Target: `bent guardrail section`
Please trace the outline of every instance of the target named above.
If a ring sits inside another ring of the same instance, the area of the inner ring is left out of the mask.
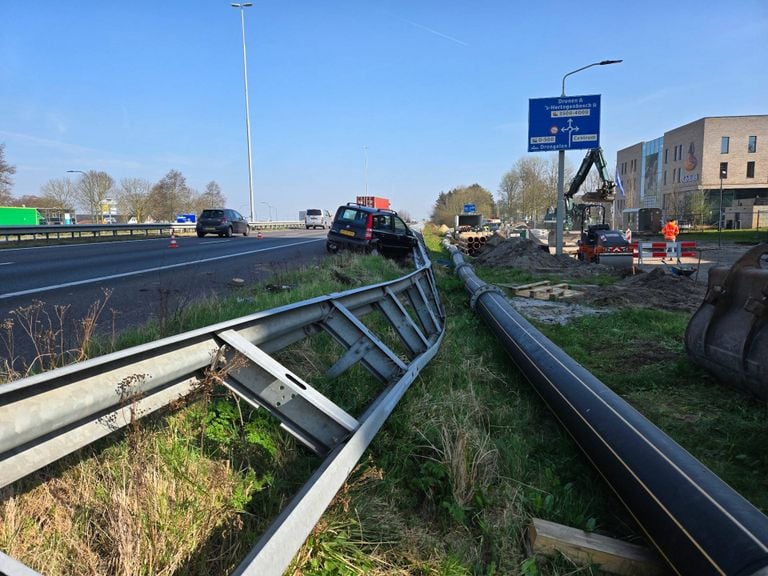
[[[696,459],[542,334],[516,311],[499,289],[480,280],[455,247],[446,242],[445,246],[451,253],[456,273],[464,282],[471,306],[495,334],[519,368],[621,501],[663,557],[678,574],[752,576],[768,574],[768,518]]]
[[[280,420],[282,427],[309,448],[326,459],[233,574],[281,575],[390,413],[421,370],[437,352],[444,333],[444,315],[431,266],[422,242],[415,249],[416,270],[394,281],[324,296],[225,322],[79,363],[0,386],[0,487],[5,486],[129,424],[137,415],[145,416],[195,391],[209,370],[218,370],[223,366],[237,366],[217,373],[224,385],[254,406],[264,408]],[[319,332],[328,333],[344,350],[327,374],[338,378],[355,363],[363,366],[382,384],[383,392],[358,419],[349,414],[270,355]],[[401,340],[405,354],[397,355],[360,319],[374,310],[380,313]],[[0,552],[0,572],[5,576],[24,576],[37,573]],[[236,354],[239,362],[228,364]]]

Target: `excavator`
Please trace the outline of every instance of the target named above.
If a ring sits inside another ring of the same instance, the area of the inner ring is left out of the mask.
[[[580,261],[605,264],[620,268],[633,268],[633,249],[621,231],[611,229],[605,221],[605,207],[603,203],[611,203],[615,197],[615,182],[608,177],[607,166],[601,147],[597,147],[589,150],[564,196],[566,211],[565,226],[573,230],[578,222],[581,230],[577,255]],[[584,183],[593,165],[597,167],[601,185],[596,190],[583,193],[581,198],[582,203],[574,203],[574,197]]]

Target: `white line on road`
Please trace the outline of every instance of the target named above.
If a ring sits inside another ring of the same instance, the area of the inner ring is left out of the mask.
[[[13,262],[0,262],[0,266],[9,265],[13,264]]]
[[[320,241],[325,241],[325,238],[297,242],[290,244],[254,250],[216,257],[201,259],[193,261],[150,268],[94,278],[55,285],[51,285],[32,289],[9,293],[0,294],[0,300],[58,289],[94,283],[102,281],[139,275],[158,271],[183,267],[203,263],[233,258],[246,255],[292,247]]]

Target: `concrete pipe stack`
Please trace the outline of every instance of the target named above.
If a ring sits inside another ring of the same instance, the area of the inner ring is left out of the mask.
[[[485,246],[488,238],[491,234],[487,232],[463,232],[458,235],[456,243],[457,248],[464,254],[471,256],[475,256],[481,252]]]

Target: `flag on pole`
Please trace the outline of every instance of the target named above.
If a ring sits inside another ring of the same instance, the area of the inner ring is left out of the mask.
[[[619,189],[621,197],[625,197],[625,192],[621,180],[618,167],[617,165],[615,173],[616,179],[616,183]]]

